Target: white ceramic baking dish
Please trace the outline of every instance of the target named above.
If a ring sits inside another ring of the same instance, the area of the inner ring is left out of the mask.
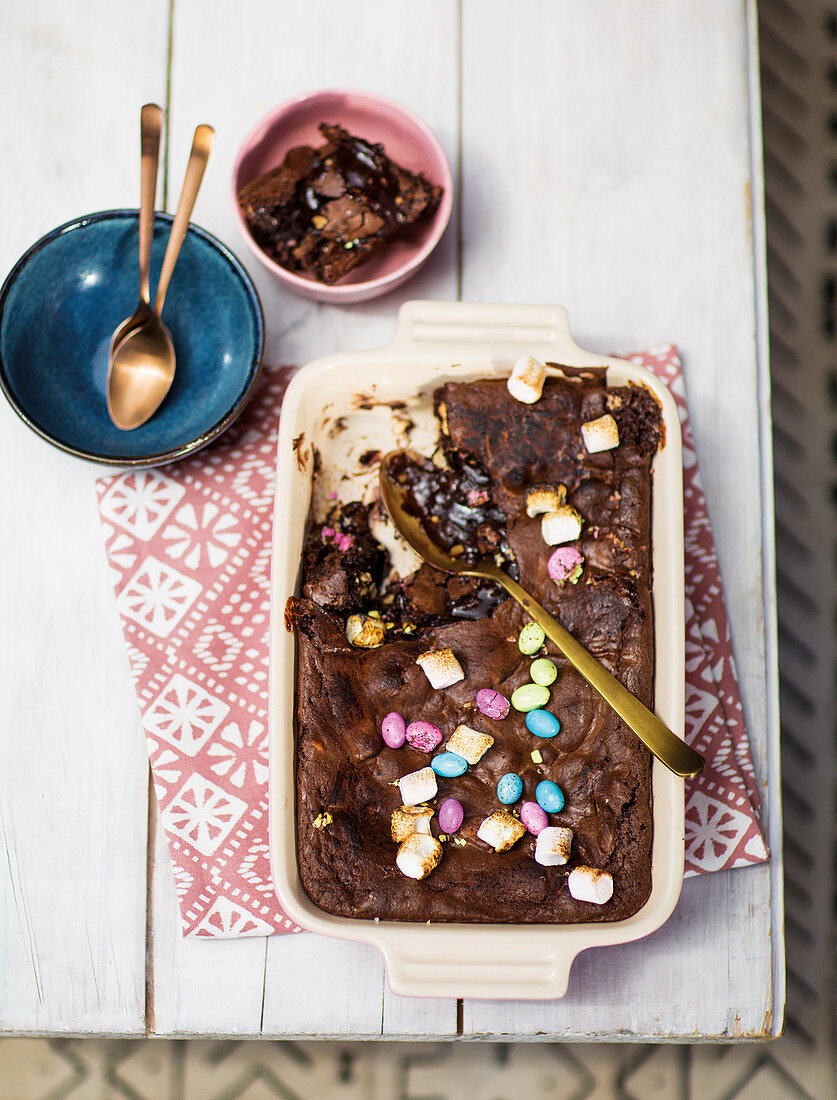
[[[480,998],[551,999],[565,994],[572,960],[583,949],[632,941],[657,930],[671,914],[681,891],[684,849],[684,784],[655,759],[653,767],[653,816],[652,889],[648,901],[634,916],[617,922],[566,925],[415,923],[341,918],[323,912],[307,896],[300,881],[296,860],[294,726],[296,645],[283,620],[286,598],[298,590],[301,550],[312,493],[313,447],[321,454],[315,510],[334,497],[372,491],[377,469],[358,461],[363,448],[384,450],[408,441],[420,450],[437,436],[429,395],[444,380],[507,374],[514,359],[523,353],[573,366],[607,366],[610,384],[633,382],[647,386],[661,402],[666,442],[653,464],[653,535],[655,638],[655,705],[658,715],[681,737],[684,723],[684,599],[681,437],[676,406],[665,386],[643,367],[583,351],[572,340],[566,312],[562,307],[416,302],[401,307],[395,339],[387,346],[371,351],[336,353],[308,364],[293,378],[285,398],[280,426],[273,546],[270,669],[270,845],[275,886],[288,915],[309,931],[376,944],[385,957],[390,984],[397,994]],[[336,418],[345,417],[350,429],[335,431]],[[387,405],[407,401],[407,410]]]

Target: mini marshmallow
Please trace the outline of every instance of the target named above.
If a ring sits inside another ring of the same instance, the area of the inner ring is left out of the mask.
[[[460,664],[450,647],[426,652],[417,657],[416,661],[425,673],[432,687],[437,690],[447,688],[464,679],[464,673]]]
[[[446,744],[446,749],[463,757],[469,765],[477,764],[486,751],[494,744],[494,738],[464,725],[458,725]]]
[[[414,833],[431,834],[431,822],[434,812],[430,807],[408,806],[403,806],[393,811],[391,817],[391,833],[393,841],[401,842]]]
[[[429,766],[401,777],[398,782],[402,800],[404,807],[410,807],[429,800],[436,796],[438,789],[435,772]]]
[[[608,413],[596,419],[582,424],[581,429],[583,440],[588,453],[596,453],[616,448],[619,444],[618,426],[613,416]]]
[[[548,485],[534,487],[526,492],[526,513],[531,518],[546,513],[558,511],[566,502],[566,489],[563,485],[553,486]]]
[[[507,811],[496,811],[481,822],[477,833],[477,837],[492,846],[497,853],[510,849],[526,832],[525,827],[520,820]]]
[[[442,846],[432,835],[416,832],[405,838],[399,848],[396,857],[396,865],[402,874],[413,879],[420,880],[427,876],[439,864],[442,853]]]
[[[545,514],[541,521],[542,538],[549,545],[555,545],[569,542],[578,538],[581,532],[582,520],[578,512],[570,506],[564,505],[555,511]]]
[[[535,855],[535,861],[544,866],[565,865],[569,861],[573,832],[570,828],[556,826],[547,826],[537,836]]]
[[[574,899],[598,905],[604,904],[611,899],[613,892],[613,879],[609,873],[600,869],[582,865],[575,868],[570,872],[567,881],[569,891]]]
[[[386,639],[386,629],[382,620],[362,614],[353,614],[348,617],[346,624],[346,635],[348,640],[353,646],[365,648],[374,648],[383,644]]]
[[[507,387],[511,395],[520,402],[530,404],[537,402],[541,398],[545,377],[545,366],[534,358],[527,356],[517,360],[507,383]]]

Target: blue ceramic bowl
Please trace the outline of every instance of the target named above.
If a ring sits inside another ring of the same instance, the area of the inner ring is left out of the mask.
[[[141,427],[127,433],[115,427],[108,416],[105,398],[109,343],[115,327],[135,309],[138,297],[138,211],[114,210],[81,217],[54,230],[33,245],[17,263],[0,290],[0,386],[19,415],[37,433],[67,452],[99,462],[124,466],[154,466],[194,452],[225,430],[239,414],[251,394],[261,364],[264,325],[259,299],[249,276],[231,252],[206,231],[190,225],[162,312],[176,348],[176,372],[170,392],[155,415]],[[153,294],[169,233],[172,217],[157,213],[154,232],[151,285]]]

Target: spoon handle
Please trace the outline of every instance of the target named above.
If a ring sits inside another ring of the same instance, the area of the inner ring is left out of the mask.
[[[188,164],[176,213],[173,222],[159,278],[153,312],[160,316],[171,277],[187,232],[190,218],[197,197],[214,140],[214,130],[210,125],[202,124],[196,128]]]
[[[656,757],[679,777],[694,777],[700,773],[705,763],[704,758],[673,733],[563,627],[521,587],[490,561],[479,563],[479,575],[489,577],[501,585],[543,629],[546,634],[581,675],[595,688]]]
[[[139,252],[140,298],[146,305],[150,304],[149,276],[155,212],[155,200],[159,151],[163,114],[162,110],[157,104],[149,103],[141,107],[141,189],[139,219]]]

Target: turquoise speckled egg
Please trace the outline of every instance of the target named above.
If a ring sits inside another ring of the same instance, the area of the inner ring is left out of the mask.
[[[497,787],[497,796],[500,802],[507,805],[514,803],[519,799],[523,791],[523,782],[519,775],[512,773],[505,773],[498,782]]]
[[[431,767],[437,775],[448,778],[452,778],[460,776],[467,770],[468,764],[466,760],[458,754],[451,752],[444,752],[434,757],[431,761]]]
[[[546,811],[549,813],[559,812],[564,806],[564,795],[560,788],[553,781],[545,780],[540,782],[537,786],[535,794],[537,803]]]
[[[511,699],[512,707],[521,712],[526,712],[543,707],[548,703],[550,696],[549,688],[532,683],[528,683],[517,688],[512,695]]]
[[[525,723],[530,732],[536,736],[543,738],[551,738],[560,732],[561,727],[558,719],[547,711],[540,709],[533,709],[526,714]]]

